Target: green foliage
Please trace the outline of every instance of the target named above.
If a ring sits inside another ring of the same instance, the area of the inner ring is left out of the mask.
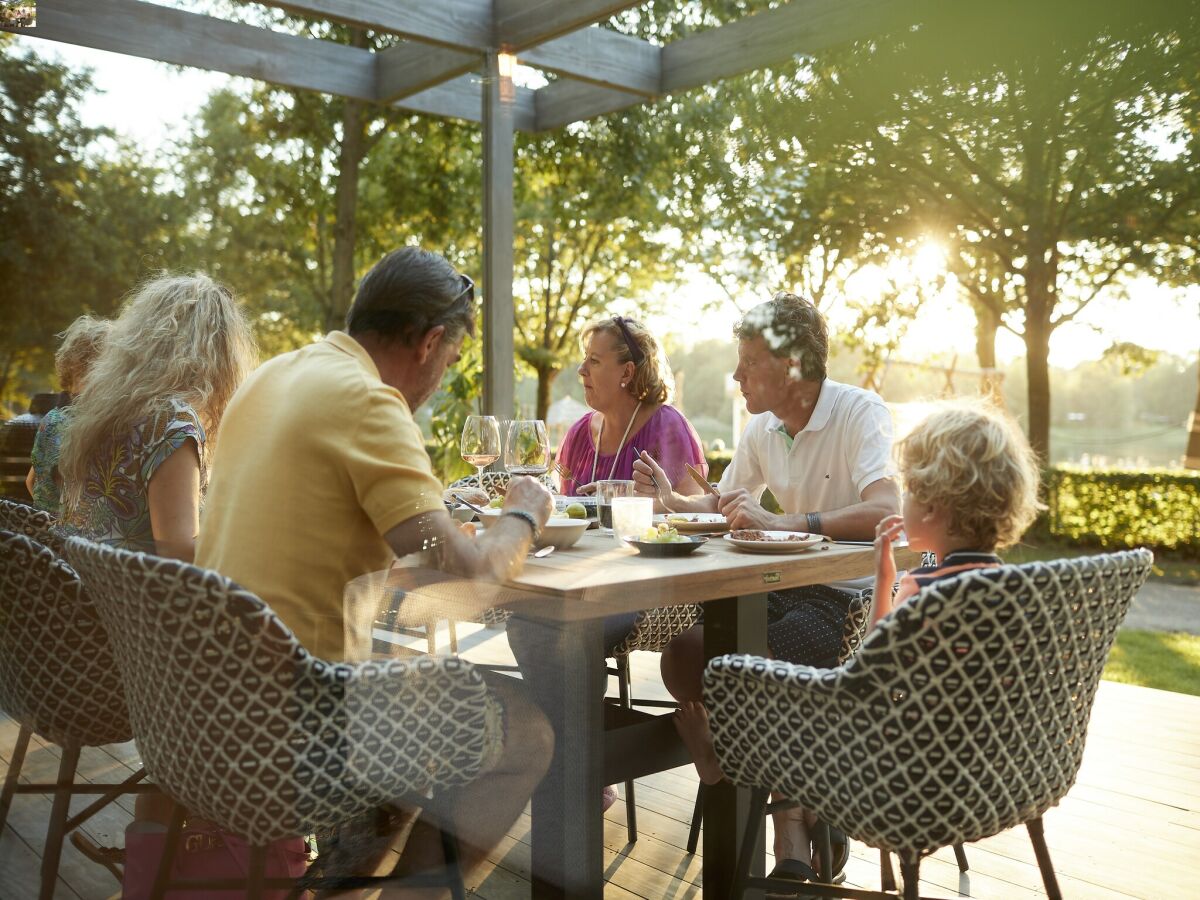
[[[110,315],[129,288],[155,270],[180,265],[187,257],[180,241],[183,220],[178,197],[160,185],[164,173],[106,130],[84,127],[78,112],[92,86],[90,76],[19,52],[9,36],[0,34],[0,401],[13,392],[13,376],[23,372],[42,376],[38,387],[45,388],[58,333],[82,312]]]
[[[1195,127],[1200,106],[1200,16],[1197,3],[1036,3],[1026,1],[1004,4],[924,4],[916,10],[919,26],[829,50],[781,71],[745,75],[738,98],[741,128],[730,140],[744,174],[724,200],[729,230],[785,262],[791,280],[818,297],[862,260],[910,253],[923,239],[934,238],[948,250],[948,266],[980,316],[981,336],[990,343],[999,324],[1024,337],[1028,348],[1030,431],[1035,448],[1046,450],[1049,424],[1048,345],[1050,333],[1104,293],[1117,296],[1136,272],[1165,277],[1183,267],[1195,273],[1195,223],[1200,215],[1200,131]],[[881,297],[851,298],[861,311],[858,336],[866,342],[895,337],[894,321],[908,316],[921,298],[886,290]]]
[[[476,469],[462,460],[460,453],[460,440],[465,419],[478,407],[482,386],[482,348],[479,340],[468,340],[464,345],[460,362],[448,370],[438,393],[433,397],[431,427],[434,442],[427,445],[436,475],[446,484],[466,475],[474,474]]]
[[[1200,555],[1200,473],[1161,470],[1147,471],[1098,470],[1059,466],[1045,472],[1047,510],[1045,515],[1046,527],[1051,535],[1068,539],[1080,545],[1105,549],[1117,549],[1141,546],[1178,552],[1193,557]]]
[[[1200,696],[1200,636],[1181,633],[1169,633],[1135,630],[1121,630],[1118,635],[1103,674],[1105,680]]]
[[[710,451],[706,452],[705,457],[709,467],[708,480],[711,482],[719,482],[725,470],[728,466],[732,459],[734,451],[730,450],[723,450],[721,451]]]

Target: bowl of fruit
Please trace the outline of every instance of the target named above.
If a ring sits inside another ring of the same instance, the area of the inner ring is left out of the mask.
[[[682,535],[672,526],[664,522],[649,528],[637,538],[627,538],[629,544],[643,556],[660,558],[685,556],[694,552],[708,540],[707,537]]]

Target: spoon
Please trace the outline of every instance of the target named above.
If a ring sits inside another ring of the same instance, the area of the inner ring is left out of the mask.
[[[547,557],[556,550],[555,545],[548,545],[531,554],[535,558],[543,558]]]

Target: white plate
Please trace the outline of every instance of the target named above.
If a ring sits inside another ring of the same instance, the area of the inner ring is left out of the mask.
[[[697,533],[718,533],[728,530],[728,524],[725,516],[718,513],[672,513],[664,515],[655,515],[652,520],[656,524],[664,522],[674,527],[680,534]]]
[[[820,544],[823,540],[822,536],[800,532],[780,531],[772,531],[768,530],[763,533],[777,540],[765,541],[757,541],[736,539],[730,534],[725,534],[724,539],[740,549],[752,552],[769,553],[785,553],[799,551]],[[789,540],[778,540],[790,536]]]

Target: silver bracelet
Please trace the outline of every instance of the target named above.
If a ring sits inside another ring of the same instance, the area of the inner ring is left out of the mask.
[[[541,530],[533,516],[529,513],[523,510],[506,510],[501,517],[507,517],[509,516],[517,518],[525,522],[531,530],[532,534],[532,538],[535,542],[540,535]]]
[[[806,514],[807,526],[809,533],[814,534],[822,534],[820,513],[815,512],[810,512]]]

